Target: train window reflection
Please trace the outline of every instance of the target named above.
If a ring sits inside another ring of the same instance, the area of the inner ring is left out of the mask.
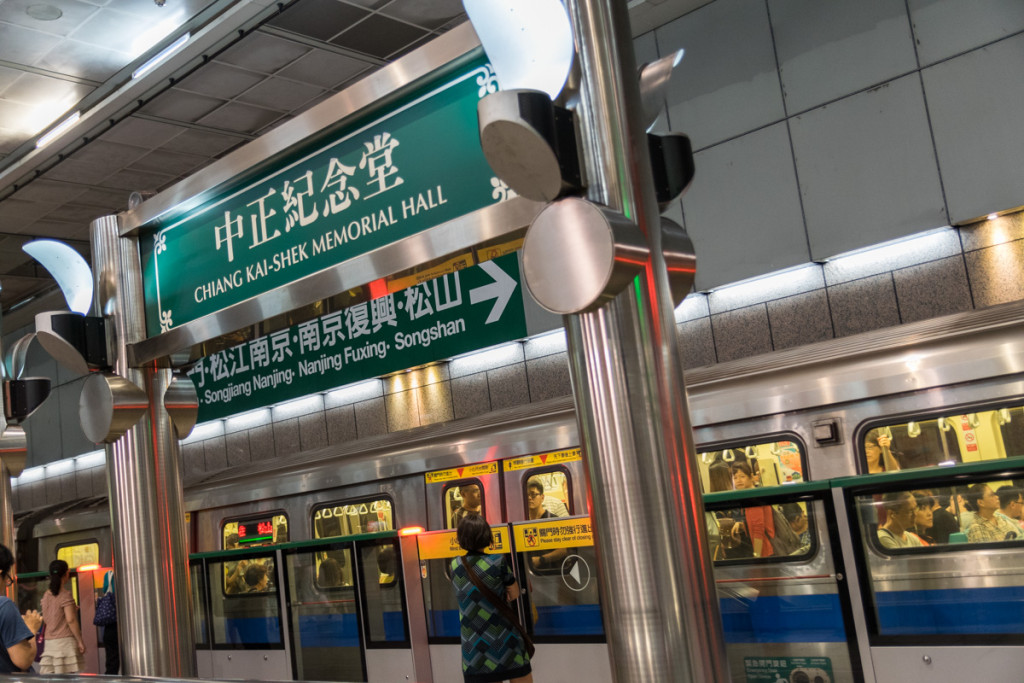
[[[1001,543],[1024,540],[1024,522],[1022,518],[1022,490],[1015,482],[999,480],[975,483],[965,487],[905,490],[858,497],[857,503],[858,513],[867,538],[882,554],[891,554],[900,550],[935,546]]]
[[[798,442],[790,440],[776,440],[717,450],[710,450],[698,453],[699,469],[704,493],[710,493],[738,489],[734,482],[733,467],[738,464],[745,464],[750,472],[751,487],[780,485],[804,481],[805,465],[804,450]]]
[[[313,508],[313,531],[315,539],[388,531],[394,529],[394,516],[391,501],[385,498],[381,498],[342,503],[329,503]]]
[[[448,529],[455,529],[463,517],[470,512],[483,514],[484,506],[484,493],[482,483],[477,479],[469,479],[460,481],[444,489],[443,496],[445,517]]]
[[[1014,406],[982,411],[952,414],[930,418],[882,424],[867,431],[863,439],[864,471],[871,473],[1001,459],[1024,455],[1024,407]]]

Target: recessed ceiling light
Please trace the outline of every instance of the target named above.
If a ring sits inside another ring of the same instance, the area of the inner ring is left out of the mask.
[[[52,5],[40,4],[35,4],[26,8],[26,14],[35,19],[42,21],[53,21],[61,18],[63,14],[62,10]]]

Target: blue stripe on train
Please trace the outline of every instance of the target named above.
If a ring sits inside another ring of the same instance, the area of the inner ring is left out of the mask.
[[[944,635],[1019,633],[1024,619],[1024,586],[983,588],[891,591],[875,594],[879,617],[880,631],[883,635],[929,634]]]
[[[359,625],[355,614],[323,614],[321,615],[304,615],[299,618],[299,633],[303,647],[359,647]]]
[[[726,643],[836,642],[846,642],[846,636],[842,612],[837,594],[817,594],[819,595],[759,596],[752,600],[737,598],[721,598],[720,606]]]
[[[600,607],[596,605],[580,605],[556,606],[541,606],[537,608],[537,619],[533,631],[536,635],[547,636],[565,636],[600,635],[604,633]],[[458,610],[431,610],[428,615],[430,622],[430,633],[436,637],[460,637],[460,631]]]
[[[230,644],[281,644],[281,635],[278,617],[248,617],[246,618],[227,618],[224,625],[225,629],[226,642]]]

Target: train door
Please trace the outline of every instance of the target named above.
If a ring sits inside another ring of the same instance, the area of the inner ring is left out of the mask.
[[[429,529],[454,529],[465,514],[470,511],[481,513],[492,525],[504,521],[498,461],[476,464],[425,473],[425,484]]]

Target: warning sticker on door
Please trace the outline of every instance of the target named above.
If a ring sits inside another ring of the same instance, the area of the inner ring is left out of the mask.
[[[747,683],[831,683],[834,681],[830,657],[787,657],[768,658],[744,657],[744,664]]]

